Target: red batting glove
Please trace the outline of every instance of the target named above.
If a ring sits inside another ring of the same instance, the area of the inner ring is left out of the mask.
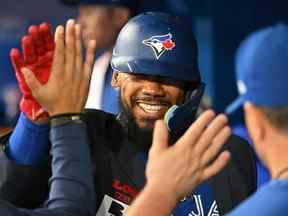
[[[26,67],[33,71],[37,79],[44,85],[48,80],[50,75],[53,57],[54,46],[54,42],[50,25],[47,23],[43,23],[38,26],[33,25],[29,27],[28,34],[23,37],[21,42],[23,53],[23,57],[18,49],[11,49],[10,56],[18,82],[18,84],[23,95],[20,102],[20,110],[25,113],[27,117],[35,121],[36,120],[48,117],[48,114],[35,99],[32,94],[24,79],[21,69],[24,67]]]

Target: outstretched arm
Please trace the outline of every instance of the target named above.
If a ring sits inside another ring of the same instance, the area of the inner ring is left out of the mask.
[[[94,55],[95,42],[92,41],[87,48],[87,55],[84,63],[82,56],[82,50],[80,32],[80,26],[75,24],[74,20],[68,20],[65,31],[61,25],[57,27],[55,35],[55,41],[56,45],[54,54],[51,74],[47,83],[41,84],[30,69],[24,67],[21,71],[24,78],[33,96],[50,116],[51,120],[51,130],[52,154],[53,158],[52,165],[52,176],[50,180],[50,186],[49,198],[45,205],[45,208],[32,211],[15,209],[12,205],[8,209],[17,213],[13,215],[78,215],[94,215],[94,188],[93,184],[89,150],[85,124],[81,119],[81,114],[83,110],[87,95],[91,74]],[[2,209],[6,211],[8,205],[2,204]]]

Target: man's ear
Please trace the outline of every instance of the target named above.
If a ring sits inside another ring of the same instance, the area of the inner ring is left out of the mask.
[[[111,84],[113,88],[119,88],[121,84],[120,76],[119,73],[114,71],[112,77]]]
[[[250,102],[246,102],[244,106],[245,114],[245,119],[246,125],[249,131],[249,133],[254,143],[258,143],[262,141],[265,137],[266,133],[266,126],[265,128],[266,119],[263,113],[256,107],[251,103]]]
[[[114,26],[120,30],[125,25],[129,19],[131,15],[131,14],[128,8],[124,7],[122,7],[118,6],[113,9],[113,18]]]

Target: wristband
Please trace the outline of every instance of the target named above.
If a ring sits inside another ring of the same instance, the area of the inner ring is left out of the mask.
[[[63,114],[60,114],[52,116],[49,118],[50,122],[50,126],[53,127],[67,124],[71,122],[79,123],[83,123],[83,113],[67,113]]]

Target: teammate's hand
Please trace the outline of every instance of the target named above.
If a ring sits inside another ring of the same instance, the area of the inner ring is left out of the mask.
[[[20,102],[20,110],[26,114],[26,116],[32,120],[44,119],[48,117],[48,113],[42,108],[32,95],[28,87],[25,82],[21,69],[24,67],[26,67],[33,71],[37,79],[41,84],[45,84],[49,78],[53,56],[54,44],[51,28],[48,23],[43,23],[39,26],[33,25],[29,27],[28,34],[23,37],[21,42],[23,54],[17,49],[11,49],[10,53],[10,57],[12,62],[18,83],[20,89],[23,95]]]
[[[223,145],[231,133],[230,129],[227,125],[227,117],[223,115],[218,115],[215,119],[215,114],[211,110],[203,113],[190,127],[186,132],[175,144],[168,148],[168,134],[167,129],[163,121],[156,121],[152,146],[149,153],[149,158],[146,171],[147,181],[147,187],[152,187],[154,191],[160,191],[161,194],[168,197],[174,198],[173,202],[177,201],[182,198],[188,195],[201,183],[212,176],[218,173],[227,163],[230,157],[230,153],[226,151],[222,152],[218,157],[218,154]]]
[[[94,59],[95,45],[95,41],[90,41],[87,50],[86,59],[83,63],[80,25],[76,24],[74,20],[68,20],[65,31],[63,26],[58,26],[55,33],[55,47],[53,60],[50,78],[47,83],[43,85],[37,78],[33,69],[25,67],[22,70],[25,80],[31,91],[33,96],[50,115],[53,115],[65,113],[69,113],[82,112],[86,101],[87,97]]]

